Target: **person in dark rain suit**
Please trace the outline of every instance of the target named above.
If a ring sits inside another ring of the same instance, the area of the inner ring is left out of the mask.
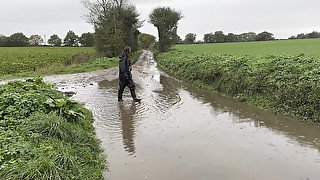
[[[118,97],[118,101],[121,102],[123,101],[122,97],[125,87],[129,87],[131,94],[132,97],[135,102],[139,102],[142,100],[138,98],[137,97],[135,91],[135,86],[134,82],[132,78],[131,70],[132,70],[130,58],[131,48],[128,46],[126,46],[123,51],[124,52],[120,55],[119,68],[119,84]]]

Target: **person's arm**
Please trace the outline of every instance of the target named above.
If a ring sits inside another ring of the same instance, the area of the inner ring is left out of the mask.
[[[129,58],[126,58],[126,70],[128,74],[129,78],[132,78],[131,69],[132,71],[131,67],[132,69],[131,64],[131,62]]]
[[[126,58],[126,69],[130,72],[132,70],[131,63],[130,59],[128,58]]]
[[[132,66],[131,61],[132,60],[128,59],[129,65],[129,71],[131,71],[132,70]]]

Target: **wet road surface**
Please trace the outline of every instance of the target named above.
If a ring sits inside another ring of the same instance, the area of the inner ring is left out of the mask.
[[[133,78],[137,86],[137,93],[142,99],[142,103],[133,103],[128,88],[124,94],[124,102],[117,103],[118,75],[117,68],[96,72],[71,75],[62,75],[46,77],[45,81],[55,83],[60,91],[76,91],[74,99],[84,103],[94,114],[96,132],[108,157],[108,169],[104,174],[106,179],[115,180],[137,180],[148,179],[155,180],[176,179],[191,180],[228,179],[305,179],[316,180],[320,179],[320,128],[314,125],[308,125],[291,119],[266,112],[214,93],[203,91],[169,77],[158,69],[151,53],[144,51],[133,70]]]

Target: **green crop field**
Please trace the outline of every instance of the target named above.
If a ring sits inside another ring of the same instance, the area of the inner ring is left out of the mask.
[[[80,47],[0,47],[0,75],[4,75],[23,72],[30,71],[34,71],[40,68],[47,67],[54,64],[61,65],[69,65],[76,62],[83,62],[88,60],[94,57],[95,53],[94,48]]]
[[[302,40],[281,40],[275,41],[253,42],[249,42],[227,43],[218,43],[202,44],[182,45],[178,45],[173,47],[179,50],[189,50],[200,53],[226,54],[239,54],[244,55],[242,54],[263,55],[280,55],[282,54],[295,55],[303,53],[312,56],[316,57],[320,57],[320,39],[304,39]]]

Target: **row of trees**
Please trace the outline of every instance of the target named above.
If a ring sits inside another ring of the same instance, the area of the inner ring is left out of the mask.
[[[213,34],[214,33],[208,33],[204,35],[204,37],[203,42],[208,43],[213,43],[234,42],[240,42],[261,41],[266,41],[273,40],[275,39],[273,34],[265,31],[258,34],[251,32],[239,34],[228,33],[226,36],[222,31],[217,31]],[[288,39],[305,39],[316,38],[320,38],[320,32],[314,31],[313,32],[304,34],[304,33],[299,34],[295,36],[292,36]],[[179,43],[187,43],[185,44],[192,43],[196,43],[196,34],[192,33],[188,33],[185,37],[184,41],[180,39]],[[198,41],[197,43],[202,43],[202,41]]]
[[[241,42],[260,41],[266,41],[273,40],[275,39],[273,34],[265,31],[258,34],[251,32],[246,33],[238,34],[231,33],[225,34],[221,31],[217,31],[214,33],[210,33],[204,34],[204,37],[203,42],[208,43],[214,43],[233,42]],[[196,41],[196,34],[192,33],[188,33],[185,37],[185,39],[179,43],[195,43]]]
[[[125,0],[96,0],[94,1],[86,0],[81,1],[89,11],[89,13],[85,15],[87,21],[93,25],[95,30],[95,44],[96,50],[99,54],[107,56],[117,56],[122,50],[124,46],[131,46],[133,51],[138,50],[139,42],[144,49],[155,42],[155,37],[147,34],[141,34],[138,29],[144,23],[138,20],[139,14],[134,6]],[[178,41],[177,30],[177,23],[182,17],[181,13],[168,7],[161,7],[153,10],[149,17],[149,22],[155,26],[158,30],[159,40],[158,47],[160,51],[165,51],[169,49],[171,45]]]
[[[81,45],[82,46],[89,47],[93,47],[94,45],[94,34],[89,32],[87,33],[83,33],[80,37],[77,35],[72,31],[68,31],[67,35],[66,36],[63,41],[65,47],[66,46],[79,46],[79,42]],[[48,40],[48,44],[52,45],[53,46],[61,46],[62,44],[62,39],[60,39],[58,35],[54,34]]]
[[[20,33],[15,33],[8,37],[4,36],[5,35],[0,35],[0,47],[14,47],[31,46],[35,46],[44,45],[45,43],[43,39],[40,35],[31,35],[28,39],[23,33],[19,32]],[[79,43],[83,46],[91,47],[94,46],[94,34],[89,32],[87,33],[83,33],[80,37],[76,35],[73,31],[69,31],[63,41],[64,46],[79,46]],[[49,44],[53,46],[61,46],[62,44],[62,40],[58,35],[54,34],[48,40],[48,44]]]
[[[51,36],[48,40],[48,44],[52,46],[61,46],[64,40],[64,45],[67,46],[79,46],[78,42],[81,43],[81,46],[92,47],[94,46],[94,34],[89,32],[90,33],[83,33],[79,38],[73,31],[69,31],[63,41],[58,35],[55,34]],[[43,38],[39,35],[32,35],[28,38],[22,33],[15,33],[8,37],[0,35],[0,46],[18,47],[25,46],[39,46],[44,44],[44,42]],[[139,47],[143,49],[145,49],[149,47],[155,43],[156,39],[156,37],[152,35],[143,33],[139,35]]]
[[[82,2],[89,11],[85,16],[88,22],[94,26],[95,32],[94,34],[86,34],[82,36],[88,39],[95,39],[90,44],[90,46],[94,44],[96,48],[97,53],[104,56],[113,57],[120,54],[124,46],[131,46],[133,51],[137,50],[140,44],[144,49],[154,43],[156,38],[154,36],[147,34],[141,34],[138,29],[138,28],[142,26],[142,22],[138,18],[139,15],[134,6],[130,4],[125,0],[97,0],[93,1],[89,0],[83,0]],[[181,13],[169,7],[161,7],[153,10],[149,17],[149,22],[155,26],[158,30],[159,40],[158,47],[161,52],[168,50],[172,44],[179,42],[181,40],[177,34],[177,26],[178,22],[182,17]],[[19,40],[11,40],[11,36],[8,38],[4,36],[0,36],[4,41],[3,45],[10,46],[27,46],[30,39],[21,33],[17,33],[14,35],[19,34]],[[90,43],[85,43],[73,32],[70,30],[64,40],[64,45],[69,46],[75,46],[79,42],[84,45],[88,45]],[[62,44],[62,40],[56,35],[52,35],[48,41],[50,45],[58,46]],[[32,43],[35,45],[39,44],[43,41],[41,37],[37,35],[40,43]]]
[[[22,33],[15,33],[13,34],[9,37],[3,36],[5,35],[0,35],[0,46],[27,46],[29,43],[29,38],[28,38]]]
[[[305,34],[303,33],[297,34],[299,35],[289,37],[289,39],[307,39],[316,38],[320,38],[320,32],[314,31],[313,32]]]

